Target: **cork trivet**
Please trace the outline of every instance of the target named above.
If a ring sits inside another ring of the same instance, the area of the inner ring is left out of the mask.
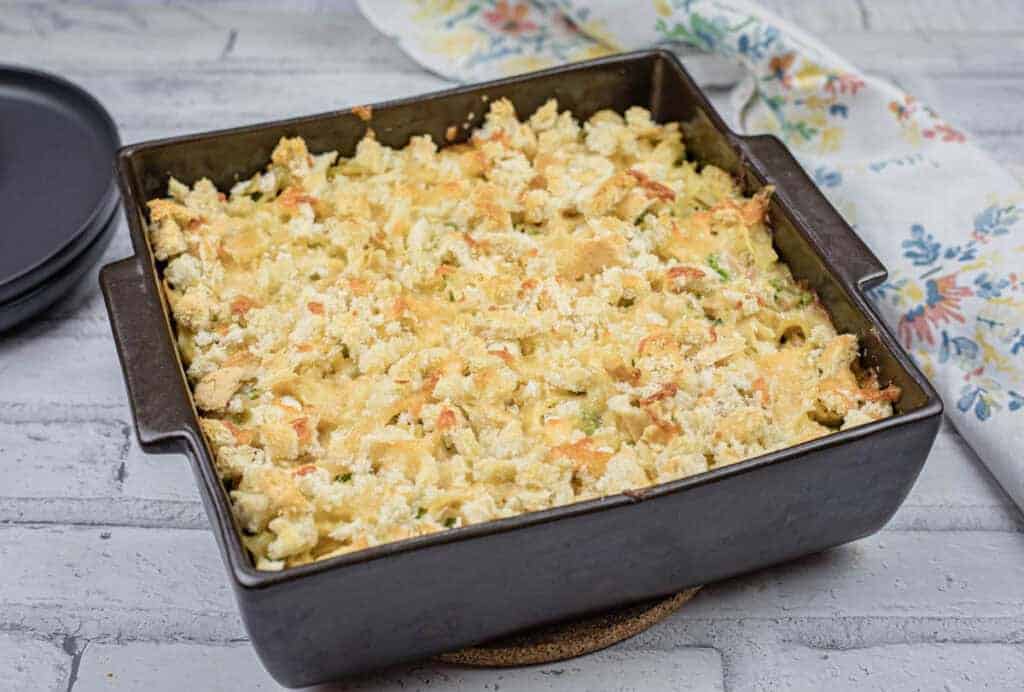
[[[635,605],[585,619],[543,627],[492,642],[440,655],[436,659],[446,663],[484,667],[510,667],[547,663],[569,659],[600,650],[634,636],[656,624],[676,611],[694,596],[700,587],[695,587],[666,598]]]

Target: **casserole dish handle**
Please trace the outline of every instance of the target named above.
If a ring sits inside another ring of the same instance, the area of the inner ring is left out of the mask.
[[[128,392],[128,397],[140,445],[148,453],[183,452],[192,438],[192,405],[182,381],[183,375],[177,365],[178,360],[156,287],[151,285],[136,256],[103,266],[99,278]]]
[[[839,214],[783,143],[772,134],[740,137],[743,152],[760,177],[776,187],[776,195],[784,199],[799,223],[825,253],[825,259],[837,274],[863,291],[879,284],[887,278],[887,269]]]

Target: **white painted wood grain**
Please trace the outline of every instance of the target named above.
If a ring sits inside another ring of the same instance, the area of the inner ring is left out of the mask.
[[[59,644],[16,632],[0,632],[0,688],[17,692],[54,692],[67,689],[67,681],[70,671],[70,658]]]
[[[316,688],[322,692],[337,690],[395,692],[399,690],[444,689],[465,692],[480,690],[501,690],[505,692],[553,692],[571,687],[576,689],[614,691],[644,690],[648,692],[715,692],[724,688],[720,655],[713,649],[688,647],[669,652],[626,652],[605,650],[575,661],[495,671],[426,663],[368,676],[340,685],[327,685]],[[127,643],[91,645],[83,656],[79,674],[83,682],[75,687],[78,692],[97,692],[145,689],[149,692],[177,692],[182,689],[203,690],[283,690],[263,671],[249,646],[201,646],[184,644]],[[175,678],[152,679],[152,670],[175,669]]]
[[[873,28],[906,27],[920,32],[983,31],[997,34],[1020,29],[1024,15],[1024,8],[1018,0],[930,0],[915,2],[884,0],[859,0],[864,6],[868,24]]]
[[[870,692],[917,692],[923,690],[1017,692],[1024,677],[1024,646],[1009,644],[905,644],[834,651],[805,647],[785,647],[756,675],[757,686],[765,690],[770,685],[795,692],[846,691]]]
[[[86,639],[192,640],[223,643],[245,638],[212,534],[207,531],[155,528],[49,525],[17,525],[0,528],[0,591],[4,597],[3,618],[35,633],[67,632]]]

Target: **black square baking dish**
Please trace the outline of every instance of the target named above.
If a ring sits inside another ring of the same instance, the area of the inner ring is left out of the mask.
[[[820,193],[785,147],[773,136],[740,137],[728,129],[672,53],[644,51],[372,106],[372,125],[381,143],[402,148],[412,135],[427,133],[441,143],[451,123],[482,123],[481,96],[511,99],[519,113],[531,113],[552,96],[582,120],[602,109],[648,108],[658,122],[682,121],[689,154],[723,168],[742,180],[749,194],[769,184],[777,187],[769,212],[777,251],[796,276],[815,290],[839,330],[856,334],[862,346],[862,366],[877,369],[881,381],[901,388],[895,416],[709,472],[637,491],[390,543],[280,572],[258,572],[243,548],[226,493],[219,480],[200,429],[146,234],[145,200],[162,195],[170,175],[188,183],[207,176],[221,189],[262,169],[280,137],[304,137],[311,151],[336,150],[349,156],[368,127],[365,110],[344,111],[129,146],[118,155],[119,177],[135,255],[103,268],[101,282],[141,444],[149,452],[183,452],[189,456],[247,628],[260,658],[274,677],[287,686],[308,685],[457,649],[524,629],[651,598],[789,560],[863,537],[882,527],[907,495],[929,452],[940,423],[942,404],[933,389],[892,337],[864,296],[864,290],[885,278],[884,268]]]

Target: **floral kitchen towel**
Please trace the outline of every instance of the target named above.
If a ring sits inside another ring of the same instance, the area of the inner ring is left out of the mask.
[[[784,140],[837,208],[889,268],[889,280],[871,291],[871,297],[896,335],[939,389],[951,420],[1018,504],[1024,509],[1024,192],[1019,183],[962,133],[914,97],[881,80],[864,75],[812,37],[761,8],[738,0],[535,0],[531,2],[504,0],[359,0],[364,14],[425,67],[456,81],[477,81],[620,51],[680,42],[738,60],[749,75],[737,90],[739,130],[751,133],[773,133]]]

